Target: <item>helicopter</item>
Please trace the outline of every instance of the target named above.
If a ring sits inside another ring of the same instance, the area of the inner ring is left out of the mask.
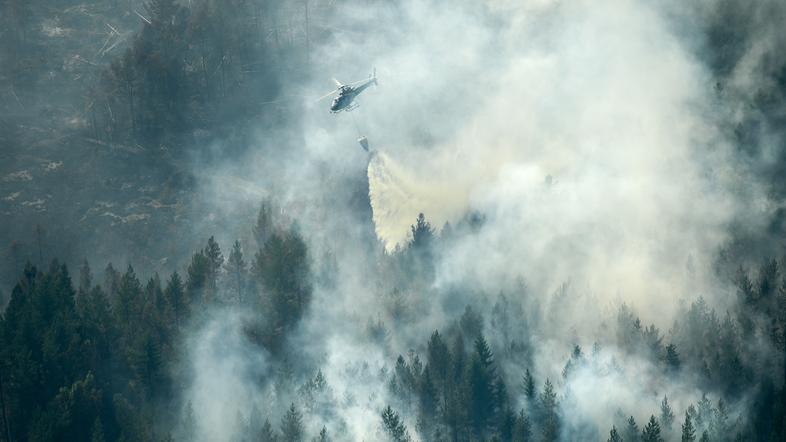
[[[359,94],[371,85],[378,85],[375,68],[367,79],[347,84],[342,84],[339,80],[333,79],[337,88],[321,97],[316,101],[320,101],[336,93],[336,97],[334,98],[330,107],[330,112],[336,114],[342,111],[351,111],[360,106],[353,101]]]

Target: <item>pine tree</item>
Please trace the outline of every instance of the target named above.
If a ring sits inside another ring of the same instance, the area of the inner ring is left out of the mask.
[[[204,253],[204,251],[200,251],[193,254],[191,262],[187,269],[186,292],[188,296],[189,303],[192,307],[212,301],[213,292],[210,281],[211,275],[211,263],[208,257]]]
[[[265,301],[268,308],[268,316],[273,330],[285,331],[291,329],[302,317],[310,303],[312,292],[310,264],[307,245],[296,229],[292,228],[288,231],[274,234],[268,238],[263,249],[258,252],[255,259],[254,271],[264,290]],[[272,350],[278,350],[281,343],[281,335],[276,335],[269,343]]]
[[[88,263],[86,258],[80,268],[79,291],[81,293],[88,293],[92,286],[92,274]]]
[[[480,438],[484,435],[492,420],[494,413],[494,384],[496,380],[495,369],[493,365],[493,355],[486,341],[481,335],[475,341],[475,354],[470,363],[470,368],[468,382],[469,382],[470,402],[470,416],[475,434]]]
[[[412,239],[406,248],[407,253],[405,256],[409,261],[412,274],[411,280],[416,281],[429,281],[434,276],[433,247],[436,236],[434,230],[421,212],[416,220],[416,224],[411,226]]]
[[[516,417],[513,428],[512,435],[512,442],[526,442],[530,440],[531,436],[531,423],[529,417],[525,414],[523,408]]]
[[[243,291],[245,284],[245,280],[246,264],[244,260],[241,246],[239,241],[236,240],[228,258],[225,266],[235,293],[237,302],[241,304],[243,303]]]
[[[276,442],[277,438],[274,430],[268,419],[266,419],[263,424],[257,435],[256,440],[258,442]]]
[[[429,248],[433,242],[435,236],[434,231],[429,222],[425,218],[424,214],[420,213],[416,220],[416,224],[411,226],[412,240],[409,246],[416,250],[424,250]]]
[[[638,441],[640,435],[638,427],[633,416],[629,416],[627,420],[626,426],[624,434],[624,441],[629,442]]]
[[[459,323],[463,334],[472,339],[475,339],[483,333],[483,318],[481,314],[477,312],[469,305],[467,305],[464,312],[461,317]]]
[[[329,437],[325,426],[323,426],[317,438],[314,439],[315,442],[329,442],[331,441],[330,437]]]
[[[282,440],[285,442],[299,442],[303,440],[304,432],[304,428],[302,420],[302,414],[298,411],[293,402],[285,415],[282,419],[281,426]]]
[[[204,254],[207,258],[209,263],[209,275],[208,280],[209,286],[214,292],[216,289],[219,276],[224,263],[223,255],[219,246],[212,235],[208,240],[207,244],[204,250]]]
[[[406,427],[401,420],[398,414],[388,405],[382,412],[381,416],[384,429],[393,442],[410,442],[411,440]]]
[[[447,345],[443,340],[438,330],[435,330],[428,341],[427,348],[427,365],[432,373],[432,377],[437,384],[442,385],[447,379],[449,373],[450,359],[450,354]]]
[[[671,431],[673,424],[674,418],[675,418],[672,410],[668,402],[668,398],[664,395],[661,405],[660,422],[665,430],[667,432]]]
[[[708,427],[712,420],[713,416],[713,410],[711,402],[705,393],[703,393],[701,398],[697,404],[695,422],[697,429],[702,429]]]
[[[674,344],[671,343],[666,346],[665,361],[667,368],[674,371],[679,370],[681,362],[680,361],[679,355]]]
[[[660,426],[657,420],[652,414],[647,424],[643,430],[641,438],[642,442],[662,442],[661,431]]]
[[[547,377],[545,382],[543,391],[540,396],[540,409],[542,416],[541,428],[543,440],[547,442],[552,441],[556,441],[558,437],[559,422],[557,412],[557,400],[553,385]]]
[[[704,430],[700,439],[700,442],[710,442],[710,439],[708,430]]]
[[[438,401],[437,390],[431,375],[431,370],[425,369],[419,387],[419,395],[418,393],[419,403],[420,419],[422,426],[431,428],[433,419],[437,414]]]
[[[474,343],[476,355],[483,368],[485,369],[488,375],[492,379],[496,377],[496,371],[494,365],[493,353],[484,337],[481,335],[476,338]]]
[[[267,241],[274,232],[274,225],[272,205],[268,202],[264,201],[260,206],[256,223],[253,229],[254,236],[256,240],[257,246],[260,249],[264,248]]]
[[[527,399],[531,404],[533,400],[534,401],[536,393],[535,382],[533,377],[529,369],[527,369],[523,378],[522,384],[522,388]]]
[[[186,316],[188,309],[188,300],[186,297],[184,287],[181,278],[177,272],[173,272],[168,281],[164,293],[167,302],[172,311],[175,327],[179,329]]]
[[[113,266],[110,262],[105,269],[104,287],[110,299],[114,299],[117,295],[119,288],[120,281],[120,277],[119,273]]]
[[[681,442],[693,442],[696,440],[695,431],[690,413],[686,411],[684,423],[683,422],[682,427]]]
[[[151,396],[158,392],[162,392],[163,389],[158,388],[161,381],[162,375],[161,371],[163,367],[164,363],[161,352],[161,346],[156,336],[150,331],[146,331],[140,336],[129,350],[128,360],[137,381],[148,391]]]
[[[118,291],[118,305],[117,312],[121,323],[130,326],[133,320],[135,320],[141,312],[142,302],[142,289],[140,281],[137,278],[133,267],[129,265],[127,271],[120,280]]]
[[[719,440],[724,438],[729,434],[731,429],[728,420],[729,419],[728,410],[725,402],[722,398],[718,400],[716,409],[714,411],[714,418],[711,423],[710,428],[712,437]]]
[[[623,440],[616,428],[616,426],[612,426],[607,442],[622,442]]]

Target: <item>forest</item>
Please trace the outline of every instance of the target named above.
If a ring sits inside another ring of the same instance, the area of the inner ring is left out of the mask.
[[[0,442],[35,441],[435,441],[683,441],[781,441],[786,439],[786,251],[783,201],[786,158],[786,39],[779,30],[786,8],[778,1],[709,0],[695,4],[625,0],[596,3],[410,0],[1,0],[0,16]],[[317,98],[332,87],[331,76],[349,83],[379,69],[380,86],[363,94],[352,114],[331,115]],[[357,147],[356,138],[367,134],[373,148],[368,153]]]
[[[392,345],[391,335],[421,314],[418,303],[429,302],[434,263],[447,243],[480,227],[462,226],[438,236],[422,215],[412,227],[412,241],[394,254],[377,253],[374,264],[380,285],[392,287],[383,316],[369,316],[362,338],[395,354],[377,373],[366,366],[352,368],[357,381],[369,377],[384,388],[385,407],[378,411],[379,440],[478,440],[522,441],[593,440],[606,433],[609,441],[781,440],[786,420],[783,358],[786,353],[786,276],[777,260],[766,261],[760,268],[735,275],[738,298],[733,309],[719,314],[701,298],[683,307],[668,334],[642,321],[636,312],[623,303],[611,321],[614,333],[590,344],[587,336],[578,336],[576,345],[562,349],[564,364],[560,377],[539,379],[533,374],[533,334],[543,329],[549,310],[539,306],[523,281],[511,292],[498,294],[493,304],[466,305],[461,315],[421,339],[417,347],[405,351]],[[229,440],[248,441],[346,440],[347,424],[337,410],[371,399],[336,395],[319,365],[288,339],[304,316],[319,315],[312,300],[314,290],[328,290],[333,285],[331,268],[316,268],[297,225],[283,225],[271,216],[271,206],[264,203],[252,229],[259,247],[252,255],[235,242],[226,255],[212,236],[182,272],[141,280],[132,266],[117,271],[110,262],[97,277],[86,262],[71,275],[66,265],[53,260],[45,271],[29,263],[20,276],[2,320],[2,415],[5,440],[201,440],[192,403],[179,404],[179,394],[192,376],[184,364],[183,336],[219,309],[243,310],[242,340],[271,356],[269,375],[256,381],[267,386],[272,408],[239,410]],[[667,380],[692,376],[699,392],[684,411],[673,408],[665,394],[657,407],[638,419],[620,407],[610,428],[600,428],[585,416],[571,415],[573,396],[563,386],[588,374],[604,378],[627,369],[604,357],[603,347],[618,348],[620,358],[641,358]],[[552,295],[551,303],[570,303],[570,290],[565,286]],[[743,344],[758,341],[757,348]]]

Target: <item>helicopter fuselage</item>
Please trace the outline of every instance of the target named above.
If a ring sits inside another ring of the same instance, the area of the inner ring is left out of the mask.
[[[356,108],[358,105],[352,102],[358,95],[372,84],[376,84],[376,78],[372,77],[362,84],[355,87],[345,85],[340,87],[338,95],[334,99],[331,105],[330,110],[331,113],[338,113],[342,111],[350,111]]]

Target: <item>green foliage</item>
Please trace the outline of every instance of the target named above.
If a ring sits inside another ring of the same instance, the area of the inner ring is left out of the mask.
[[[629,416],[627,420],[626,425],[624,431],[624,435],[623,439],[626,441],[638,441],[640,436],[638,426],[633,416]]]
[[[616,428],[616,426],[612,426],[612,429],[610,430],[609,437],[607,441],[608,442],[621,442],[623,441],[622,437],[619,433]]]
[[[205,304],[212,300],[212,290],[210,286],[211,270],[211,261],[202,250],[193,254],[190,265],[188,266],[187,273],[186,291],[190,304],[194,305],[199,304]]]
[[[664,394],[664,397],[661,403],[660,416],[659,421],[662,425],[664,430],[667,432],[671,431],[675,417],[671,407],[668,402],[668,398]]]
[[[398,414],[389,406],[388,406],[382,411],[381,416],[384,429],[392,442],[407,442],[411,441],[411,437],[410,437],[406,427],[403,423]]]
[[[325,426],[323,426],[319,434],[314,440],[314,442],[330,442],[331,440],[327,432],[327,430]]]
[[[337,401],[322,371],[305,369],[294,341],[286,339],[312,307],[312,276],[307,243],[296,227],[273,228],[263,211],[262,220],[265,241],[255,257],[248,279],[257,283],[254,291],[245,279],[247,269],[240,242],[236,240],[226,261],[214,237],[190,259],[185,282],[176,271],[163,281],[156,273],[143,284],[131,265],[121,274],[107,265],[103,285],[94,285],[88,264],[81,266],[79,290],[74,290],[67,268],[54,262],[45,273],[30,265],[26,266],[0,320],[0,382],[2,426],[12,440],[168,440],[170,433],[180,441],[203,438],[193,407],[178,403],[187,374],[179,372],[183,331],[201,322],[210,308],[223,304],[252,313],[243,330],[251,345],[260,344],[271,350],[270,384],[276,395],[294,401],[284,415],[264,415],[257,409],[238,411],[237,440],[328,440],[327,425],[341,435],[345,425],[337,416],[337,406],[358,403],[350,395]],[[390,391],[382,392],[402,414],[387,406],[381,413],[383,430],[391,440],[589,440],[601,433],[576,412],[575,387],[585,373],[600,375],[625,368],[603,364],[604,351],[596,341],[591,355],[585,355],[580,345],[574,344],[563,373],[565,384],[546,379],[540,392],[529,367],[545,366],[510,337],[515,333],[533,333],[515,324],[535,324],[539,310],[529,314],[502,296],[494,306],[478,302],[431,335],[378,374]],[[751,285],[751,304],[741,304],[721,318],[700,298],[686,306],[670,334],[667,346],[656,326],[643,326],[635,311],[623,305],[617,313],[617,332],[603,348],[620,348],[653,365],[660,374],[691,373],[702,376],[713,396],[703,395],[686,410],[680,439],[693,442],[697,439],[728,440],[736,429],[740,437],[752,440],[778,440],[784,411],[777,401],[785,395],[781,380],[776,378],[783,356],[784,310],[771,309],[770,302],[783,308],[784,284],[771,288],[780,270],[769,263]],[[659,441],[675,436],[673,407],[666,395],[641,431],[632,416],[621,426],[621,414],[609,434],[609,441]],[[386,352],[400,343],[384,325],[381,312],[369,330],[373,342]],[[768,342],[768,351],[754,354],[744,345],[748,335]],[[757,400],[749,416],[739,412],[743,392]],[[281,418],[280,431],[275,431],[268,418]],[[325,422],[320,432],[304,423]],[[507,391],[510,380],[519,382],[520,388]],[[396,267],[400,277],[408,277],[408,269]],[[402,415],[416,422],[408,430]],[[178,422],[171,430],[160,422]],[[393,260],[379,264],[397,266]],[[241,290],[250,295],[244,301]]]
[[[235,297],[237,302],[242,304],[244,301],[243,296],[246,284],[246,267],[240,242],[236,240],[233,246],[225,265],[225,268],[231,289],[230,289]]]
[[[223,255],[218,244],[212,235],[208,240],[207,244],[204,250],[204,254],[208,260],[208,283],[212,291],[217,290],[217,286],[219,275],[223,268],[224,260]]]
[[[296,408],[293,402],[282,419],[281,426],[282,442],[299,442],[304,440],[304,428],[302,420],[303,420],[301,412]]]
[[[531,422],[528,416],[527,416],[522,409],[516,417],[513,428],[511,440],[515,442],[525,442],[531,440],[532,431],[531,426]]]
[[[497,384],[496,369],[494,364],[493,355],[487,342],[482,335],[477,337],[474,344],[475,352],[470,362],[468,380],[468,387],[470,404],[469,412],[474,432],[480,437],[486,434],[494,418],[496,405],[495,388]]]
[[[694,442],[696,439],[696,433],[695,428],[693,424],[691,414],[688,412],[686,412],[684,421],[682,425],[681,442]]]
[[[271,325],[266,340],[269,347],[274,351],[280,350],[281,340],[284,332],[294,327],[305,314],[312,296],[311,267],[306,244],[296,228],[292,226],[289,230],[273,233],[255,257],[254,272],[263,292],[263,303]]]
[[[534,378],[531,373],[529,369],[526,369],[525,374],[522,381],[522,389],[528,401],[532,402],[535,398],[536,394],[536,390]]]
[[[653,414],[644,428],[642,432],[641,439],[642,442],[662,442],[661,431],[660,424]]]
[[[679,370],[680,366],[680,358],[675,345],[670,343],[666,347],[665,361],[666,365],[670,370],[675,371]]]
[[[542,432],[543,441],[554,441],[558,440],[559,430],[558,403],[553,385],[547,377],[544,387],[539,399],[539,409],[541,414]]]

